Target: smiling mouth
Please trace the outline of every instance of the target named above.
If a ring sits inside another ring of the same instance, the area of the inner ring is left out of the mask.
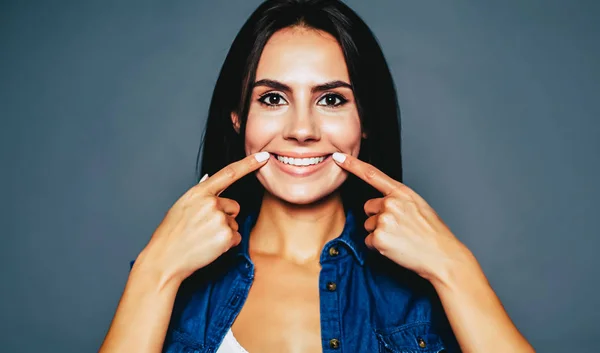
[[[283,156],[279,155],[275,155],[276,159],[282,163],[288,165],[296,166],[300,167],[304,167],[316,165],[321,163],[331,155],[325,155],[317,157],[303,158],[296,158]]]

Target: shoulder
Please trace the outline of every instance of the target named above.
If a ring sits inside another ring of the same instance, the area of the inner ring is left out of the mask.
[[[207,328],[215,319],[223,316],[223,308],[229,305],[229,300],[237,279],[235,262],[228,256],[223,256],[211,264],[195,272],[181,283],[174,302],[163,350],[170,351],[179,345],[183,345],[201,351],[206,348],[206,346],[214,337],[210,335]]]
[[[183,302],[189,301],[193,297],[201,296],[202,294],[216,285],[224,281],[232,281],[236,270],[235,262],[232,256],[223,256],[207,266],[196,271],[182,282],[179,289],[176,297],[176,301]]]
[[[404,294],[412,298],[419,297],[429,297],[436,296],[435,290],[429,282],[412,271],[398,265],[392,261],[376,252],[372,251],[366,256],[365,263],[365,267],[366,271],[378,288],[385,291],[389,290],[395,292],[400,291]]]
[[[219,304],[218,299],[227,297],[227,290],[236,279],[236,267],[234,262],[230,256],[223,256],[211,264],[203,268],[196,271],[182,282],[176,296],[173,308],[171,320],[173,324],[182,327],[188,326],[190,320],[201,320],[207,315],[211,315]]]

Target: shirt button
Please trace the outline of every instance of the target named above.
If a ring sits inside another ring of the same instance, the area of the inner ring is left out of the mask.
[[[337,287],[336,283],[334,282],[328,282],[326,286],[327,290],[331,291],[335,291]]]
[[[340,341],[339,340],[334,338],[329,341],[330,347],[333,349],[338,349],[340,345]]]
[[[420,348],[425,348],[426,346],[426,342],[420,337],[416,340],[418,340],[418,344]]]
[[[335,247],[333,246],[329,248],[329,255],[333,257],[337,256],[339,254],[339,250]]]

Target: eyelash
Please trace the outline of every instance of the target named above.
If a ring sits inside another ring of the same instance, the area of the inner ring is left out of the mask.
[[[259,103],[264,106],[270,109],[274,109],[284,104],[271,104],[264,102],[268,97],[272,97],[277,96],[281,99],[285,101],[285,100],[280,94],[272,92],[264,94],[258,98]],[[331,109],[335,109],[339,107],[344,105],[348,100],[340,94],[328,93],[323,96],[318,100],[320,101],[328,97],[333,97],[339,99],[340,103],[333,105],[320,105]]]

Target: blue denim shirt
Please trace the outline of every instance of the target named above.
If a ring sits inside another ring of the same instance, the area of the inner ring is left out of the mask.
[[[357,227],[352,212],[348,211],[343,233],[325,245],[320,257],[321,269],[319,279],[321,335],[322,352],[341,353],[367,352],[406,353],[460,352],[438,297],[429,282],[392,262],[377,252],[369,250],[364,243],[366,232]],[[183,282],[178,291],[164,345],[163,353],[215,353],[242,307],[253,281],[254,266],[249,256],[248,245],[249,235],[257,217],[255,213],[248,216],[240,228],[242,242],[208,266],[197,271]]]

